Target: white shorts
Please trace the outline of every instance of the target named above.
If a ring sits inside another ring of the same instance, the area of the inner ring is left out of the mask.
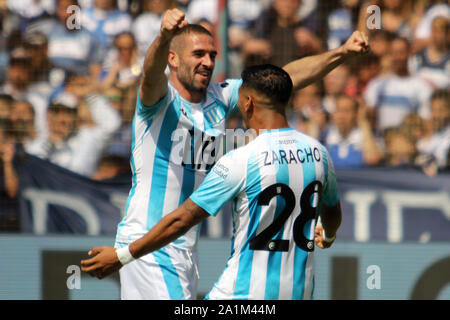
[[[198,262],[198,254],[189,250],[180,249],[170,245],[159,250],[146,255],[129,263],[120,269],[121,297],[122,300],[174,300],[197,299],[198,270],[197,268]],[[116,243],[115,248],[125,247],[125,243]]]

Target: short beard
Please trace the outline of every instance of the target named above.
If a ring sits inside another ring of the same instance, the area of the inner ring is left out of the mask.
[[[184,86],[187,91],[194,93],[205,94],[206,90],[209,85],[211,79],[210,79],[205,87],[199,87],[195,85],[195,74],[191,77],[190,78],[189,70],[184,69],[183,71],[178,74],[178,79],[180,83]]]

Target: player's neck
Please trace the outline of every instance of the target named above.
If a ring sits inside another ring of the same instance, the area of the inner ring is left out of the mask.
[[[284,128],[288,128],[289,125],[285,116],[279,113],[273,112],[267,112],[261,114],[257,116],[255,115],[250,121],[250,127],[256,131],[259,136],[261,130],[272,130]]]

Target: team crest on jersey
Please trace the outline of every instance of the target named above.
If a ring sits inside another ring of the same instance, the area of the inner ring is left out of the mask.
[[[223,88],[225,88],[230,84],[228,82],[224,82],[219,85]]]

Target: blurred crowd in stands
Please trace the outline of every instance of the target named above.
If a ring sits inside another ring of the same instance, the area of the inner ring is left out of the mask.
[[[333,71],[322,80],[294,93],[287,113],[291,126],[320,140],[328,149],[338,169],[371,166],[415,167],[432,177],[449,169],[450,131],[450,66],[449,43],[450,7],[448,1],[424,0],[228,0],[228,39],[226,76],[238,79],[243,68],[252,64],[269,63],[282,66],[295,59],[337,48],[357,29],[369,34],[371,50],[369,54],[350,60]],[[161,17],[166,9],[177,7],[185,11],[189,22],[202,24],[218,37],[220,24],[219,0],[0,0],[0,205],[4,214],[9,204],[14,207],[19,187],[18,175],[14,167],[14,157],[19,154],[31,154],[98,181],[128,172],[132,137],[131,128],[139,82],[146,50],[159,31]],[[379,7],[381,29],[368,29],[368,8],[371,4]],[[14,230],[15,217],[0,213],[0,226]],[[242,122],[237,114],[228,123],[229,128],[242,127]]]

